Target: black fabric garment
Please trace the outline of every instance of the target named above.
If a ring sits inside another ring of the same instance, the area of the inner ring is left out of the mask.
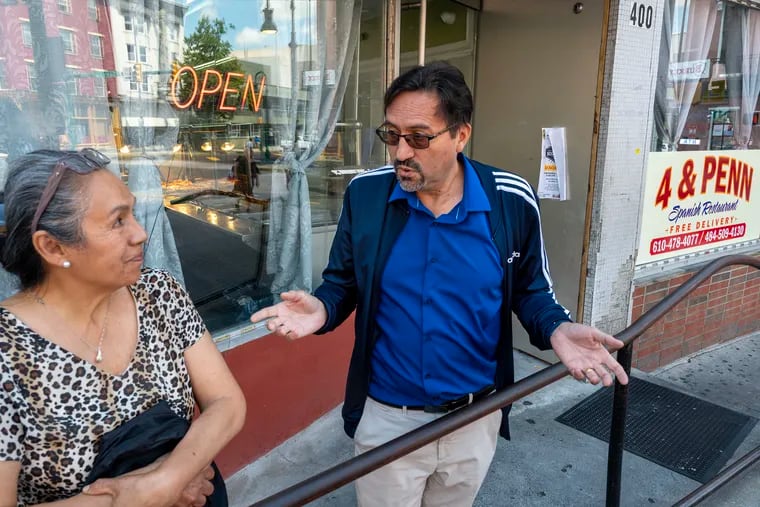
[[[148,465],[160,457],[170,452],[189,430],[190,422],[175,414],[165,400],[160,400],[156,405],[104,435],[101,440],[101,447],[86,482],[89,484],[100,478],[112,478]],[[228,500],[224,480],[215,463],[211,462],[215,474],[213,480],[214,492],[207,498],[206,507],[228,507]]]

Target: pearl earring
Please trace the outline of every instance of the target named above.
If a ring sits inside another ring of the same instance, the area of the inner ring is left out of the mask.
[[[67,269],[71,267],[71,262],[67,260],[64,260],[62,263],[62,267]]]

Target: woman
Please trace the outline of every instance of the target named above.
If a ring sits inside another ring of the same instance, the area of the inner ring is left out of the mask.
[[[253,188],[259,186],[258,175],[260,171],[254,160],[252,158],[249,164],[245,157],[241,155],[235,159],[230,170],[230,176],[234,181],[233,190],[248,195],[253,195]],[[250,173],[246,170],[246,166],[250,169]]]
[[[132,215],[135,200],[121,180],[105,168],[109,158],[91,149],[76,153],[43,150],[24,155],[11,164],[5,189],[5,214],[8,234],[1,257],[5,269],[19,277],[22,290],[0,304],[0,507],[49,503],[62,506],[144,506],[203,505],[210,489],[208,465],[229,440],[241,429],[245,415],[245,398],[185,292],[168,273],[142,268],[145,232]],[[196,400],[201,412],[173,451],[145,469],[111,479],[101,479],[84,488],[103,435],[160,402],[166,400],[174,413],[190,420]]]

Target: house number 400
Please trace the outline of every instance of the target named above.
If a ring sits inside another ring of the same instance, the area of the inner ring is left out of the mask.
[[[648,29],[652,28],[653,16],[653,7],[650,5],[646,5],[642,3],[634,2],[632,8],[630,15],[630,24],[633,26],[644,27]]]

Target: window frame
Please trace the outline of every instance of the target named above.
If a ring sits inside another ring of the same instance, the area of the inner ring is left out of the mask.
[[[103,59],[104,55],[104,51],[103,50],[104,46],[103,42],[104,36],[97,34],[89,34],[90,50],[90,56],[99,59]],[[94,50],[93,42],[97,41],[97,50],[98,48],[97,54]]]
[[[21,20],[22,44],[26,47],[32,47],[33,43],[32,42],[31,28],[29,20]]]
[[[93,93],[95,97],[100,97],[102,98],[107,96],[107,89],[106,78],[99,77],[95,77],[93,80]]]
[[[59,28],[59,33],[63,42],[64,54],[75,55],[78,53],[76,31],[71,29],[63,28]],[[69,40],[71,47],[69,48],[67,47],[67,35],[71,39]],[[64,34],[67,34],[65,37]]]
[[[0,61],[0,90],[4,90],[8,89],[7,80],[7,71],[6,62],[4,59]]]
[[[73,78],[66,81],[66,91],[68,95],[76,97],[81,95],[81,87],[78,78]]]
[[[71,0],[56,0],[57,7],[59,12],[66,14],[71,14],[72,11]]]
[[[97,21],[99,20],[99,12],[97,2],[97,0],[87,0],[87,4],[88,16],[90,20]]]
[[[35,62],[31,61],[26,61],[26,73],[28,90],[32,92],[38,92],[39,88],[38,78],[35,66]]]

